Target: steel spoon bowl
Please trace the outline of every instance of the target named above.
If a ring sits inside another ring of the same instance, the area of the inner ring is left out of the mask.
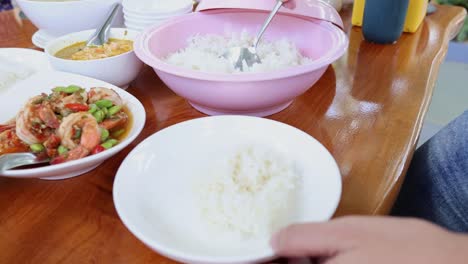
[[[275,6],[266,20],[261,29],[257,35],[252,46],[248,47],[235,47],[231,48],[225,53],[221,56],[227,59],[233,64],[235,68],[241,70],[239,71],[244,71],[244,65],[250,67],[256,63],[261,63],[261,60],[257,53],[257,47],[260,40],[269,25],[277,13],[284,3],[289,0],[278,0]]]
[[[120,6],[120,4],[119,3],[115,3],[112,7],[112,9],[107,18],[104,22],[95,32],[86,43],[86,46],[100,46],[108,42],[111,25],[115,17]]]
[[[13,154],[8,154],[0,155],[0,172],[23,166],[41,164],[47,163],[51,160],[47,159],[41,159],[39,158],[35,155],[31,153],[11,153]]]

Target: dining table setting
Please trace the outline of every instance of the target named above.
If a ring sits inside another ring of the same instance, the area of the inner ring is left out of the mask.
[[[271,230],[291,222],[323,221],[349,215],[390,215],[415,151],[439,73],[450,42],[461,30],[466,14],[464,8],[434,4],[435,11],[421,17],[421,24],[411,32],[405,32],[392,44],[377,44],[366,39],[365,27],[353,25],[353,4],[344,4],[339,11],[322,1],[243,1],[210,1],[168,1],[165,7],[137,5],[145,1],[99,1],[89,14],[78,5],[89,0],[57,2],[18,0],[19,8],[0,12],[0,152],[0,203],[0,263],[243,263],[272,261],[276,257],[266,243]],[[49,4],[46,10],[58,12],[68,4],[75,5],[66,16],[71,19],[59,26],[52,16],[34,13],[43,2]],[[74,21],[72,13],[101,16],[91,28]],[[2,88],[2,71],[16,70],[16,80]],[[27,152],[19,162],[12,152]],[[14,151],[4,150],[16,138]],[[235,247],[227,246],[237,240],[242,241]],[[260,237],[245,240],[245,236]]]

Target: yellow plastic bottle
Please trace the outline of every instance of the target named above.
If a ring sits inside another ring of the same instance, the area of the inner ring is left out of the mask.
[[[422,23],[426,15],[427,8],[428,2],[427,0],[410,0],[409,2],[408,11],[405,22],[404,28],[404,32],[408,32],[412,33],[416,31]],[[352,24],[356,26],[362,26],[363,14],[364,14],[365,0],[355,0],[354,3],[352,18]]]

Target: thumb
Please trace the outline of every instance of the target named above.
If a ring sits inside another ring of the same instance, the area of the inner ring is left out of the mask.
[[[284,257],[329,257],[337,254],[352,247],[355,241],[355,237],[353,231],[338,223],[332,222],[320,223],[298,224],[292,225],[285,228],[274,235],[271,241],[271,245],[277,255]]]

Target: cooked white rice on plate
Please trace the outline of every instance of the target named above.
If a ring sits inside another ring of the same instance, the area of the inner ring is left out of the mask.
[[[294,212],[296,195],[298,187],[299,176],[293,164],[278,153],[273,152],[268,148],[256,146],[241,147],[225,164],[214,164],[217,169],[209,172],[209,176],[199,183],[197,191],[199,199],[200,217],[208,232],[217,238],[224,237],[235,240],[240,239],[259,240],[270,237],[275,231],[287,224]]]
[[[25,79],[35,73],[35,70],[32,68],[15,62],[6,57],[0,55],[0,93],[5,91],[17,82]]]

